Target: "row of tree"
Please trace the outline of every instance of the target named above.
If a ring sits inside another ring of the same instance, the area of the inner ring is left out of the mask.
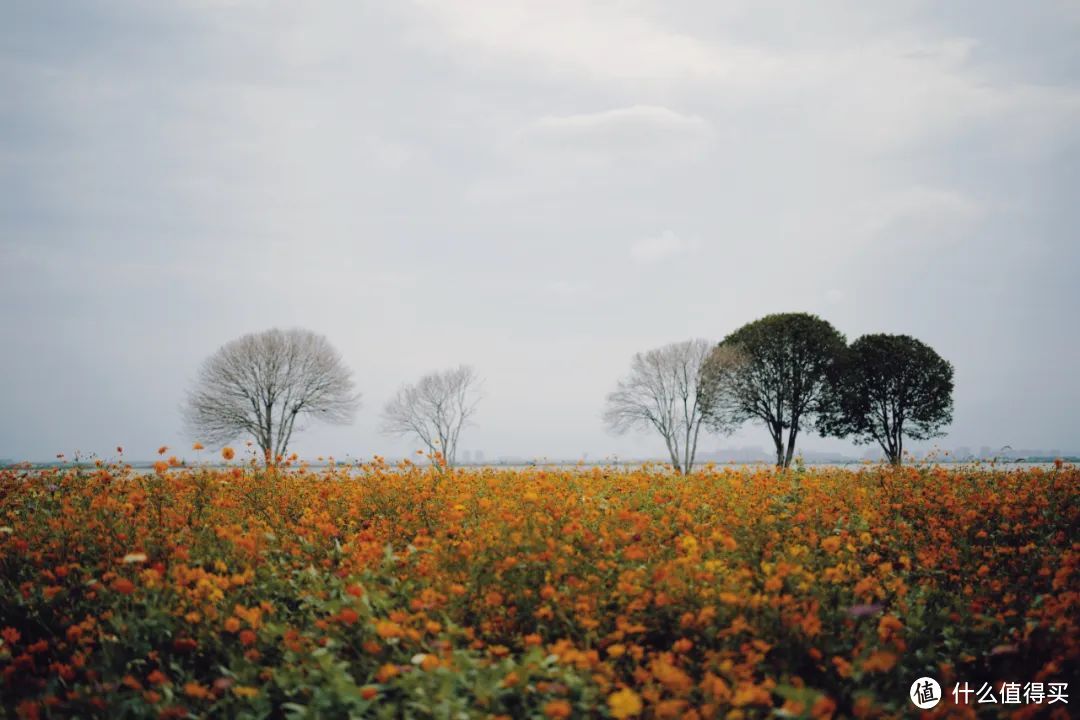
[[[747,421],[758,420],[766,426],[775,445],[777,465],[787,467],[792,461],[799,431],[812,426],[824,436],[848,437],[859,443],[878,442],[892,463],[902,461],[904,438],[925,439],[936,436],[951,420],[953,367],[927,345],[905,335],[865,335],[849,345],[831,324],[809,313],[773,314],[743,326],[715,345],[702,339],[676,343],[634,355],[629,374],[608,397],[604,417],[609,428],[618,433],[645,428],[661,434],[677,472],[692,471],[702,430],[728,434]],[[342,424],[351,420],[360,403],[350,371],[327,339],[308,330],[272,330],[240,337],[224,345],[204,362],[183,410],[188,431],[197,441],[221,446],[243,436],[251,437],[269,463],[285,456],[294,432],[310,419]],[[417,383],[402,386],[382,410],[382,432],[413,436],[452,466],[462,430],[469,422],[480,399],[480,381],[471,366],[424,375]]]
[[[820,435],[853,439],[857,443],[878,443],[891,463],[902,462],[905,438],[923,440],[938,436],[952,418],[953,367],[929,346],[907,335],[867,334],[848,345],[843,335],[824,319],[805,313],[773,314],[740,327],[716,345],[701,339],[676,343],[634,355],[629,373],[608,397],[604,421],[616,433],[645,428],[656,430],[664,440],[675,469],[687,473],[693,466],[702,429],[728,434],[749,420],[765,425],[775,446],[777,466],[790,466],[800,431],[813,427]]]
[[[325,337],[304,329],[272,330],[245,335],[227,343],[204,361],[184,407],[185,426],[194,440],[220,447],[241,437],[250,437],[270,464],[284,457],[294,432],[310,419],[338,424],[350,422],[360,405],[360,395],[355,389],[351,372]],[[441,454],[450,465],[454,463],[460,433],[472,415],[480,398],[480,381],[471,366],[460,367],[423,376],[416,384],[403,385],[383,409],[381,429],[387,434],[416,436],[432,455]]]

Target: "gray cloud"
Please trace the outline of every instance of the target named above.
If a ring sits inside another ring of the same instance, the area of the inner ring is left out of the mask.
[[[467,361],[483,374],[488,395],[462,447],[516,455],[648,455],[662,449],[650,437],[611,438],[599,423],[603,399],[636,350],[699,335],[716,339],[767,311],[805,310],[822,314],[850,337],[871,331],[911,332],[937,347],[957,367],[956,421],[945,444],[1080,447],[1080,385],[1071,366],[1080,353],[1075,325],[1080,134],[1080,15],[1067,3],[831,3],[800,6],[747,3],[426,2],[391,4],[337,2],[308,8],[232,1],[169,5],[114,1],[64,7],[16,2],[0,14],[0,330],[4,337],[0,456],[41,458],[78,448],[103,452],[120,443],[143,457],[162,443],[183,447],[177,405],[201,358],[236,334],[276,325],[302,325],[327,334],[355,370],[366,404],[352,428],[313,428],[298,440],[301,453],[404,454],[410,446],[375,433],[377,411],[398,385],[432,369]],[[750,426],[733,438],[705,444],[765,444],[764,432]],[[845,447],[808,436],[808,447]]]

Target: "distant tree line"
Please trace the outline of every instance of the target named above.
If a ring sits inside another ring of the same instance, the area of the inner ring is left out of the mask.
[[[953,367],[930,347],[908,335],[866,334],[847,346],[844,336],[825,320],[805,313],[772,314],[738,328],[713,347],[703,339],[677,343],[633,356],[630,372],[608,397],[605,418],[608,428],[617,433],[646,428],[657,431],[664,439],[677,472],[691,472],[701,427],[726,435],[749,420],[764,424],[773,442],[777,466],[788,467],[792,462],[799,432],[813,427],[823,436],[849,438],[859,444],[878,443],[891,463],[902,463],[905,438],[921,440],[939,436],[952,419]]]
[[[953,367],[930,347],[907,335],[867,334],[850,344],[828,321],[806,313],[772,314],[740,327],[716,344],[700,339],[676,343],[633,355],[630,371],[607,397],[603,421],[615,434],[644,429],[660,434],[676,472],[691,473],[702,431],[727,434],[750,420],[765,425],[775,446],[776,465],[786,467],[792,464],[799,432],[812,428],[824,436],[850,438],[857,443],[878,443],[892,464],[902,462],[905,439],[923,440],[940,435],[952,418]],[[205,360],[183,406],[186,427],[195,440],[221,446],[246,435],[271,465],[284,458],[294,433],[312,420],[336,423],[350,422],[361,402],[349,369],[325,337],[304,329],[270,330],[233,339]],[[417,437],[435,460],[454,465],[461,431],[468,425],[480,399],[480,381],[472,367],[463,366],[423,376],[417,383],[402,386],[381,411],[383,433]]]

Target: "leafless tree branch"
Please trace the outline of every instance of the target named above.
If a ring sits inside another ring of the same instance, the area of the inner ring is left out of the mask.
[[[634,355],[629,375],[618,382],[616,390],[608,395],[603,419],[610,431],[620,434],[639,429],[655,429],[663,438],[676,471],[688,473],[692,470],[703,420],[704,400],[700,380],[702,367],[712,347],[707,340],[696,339],[672,344]]]
[[[413,435],[420,439],[431,454],[441,453],[449,467],[454,465],[461,431],[474,413],[480,398],[480,381],[472,367],[462,365],[457,368],[425,375],[416,384],[403,386],[384,408],[382,415],[382,432],[393,435]]]
[[[245,435],[251,435],[270,463],[285,454],[299,419],[310,418],[337,424],[350,422],[361,397],[355,392],[350,372],[325,337],[304,329],[279,330],[275,328],[261,333],[248,334],[227,343],[204,362],[184,408],[185,425],[192,438],[213,446],[220,446]]]

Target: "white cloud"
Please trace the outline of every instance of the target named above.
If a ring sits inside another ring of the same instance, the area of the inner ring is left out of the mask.
[[[509,132],[498,146],[498,157],[505,164],[496,175],[479,179],[468,187],[468,198],[479,203],[502,203],[521,197],[556,194],[578,194],[635,183],[648,184],[662,171],[675,169],[679,173],[708,155],[716,145],[716,139],[710,123],[699,115],[684,113],[660,105],[630,105],[594,112],[541,116]]]
[[[424,12],[425,19],[434,20],[434,32],[424,36],[426,43],[438,46],[449,40],[451,47],[466,47],[483,55],[505,54],[538,64],[544,69],[585,74],[592,78],[631,80],[660,80],[721,77],[738,83],[752,83],[756,77],[773,69],[771,55],[749,47],[726,47],[723,51],[693,36],[664,28],[645,14],[640,3],[612,5],[561,0],[534,2],[530,0],[420,0],[417,4]]]
[[[839,18],[822,34],[822,9],[791,9],[785,32],[746,36],[738,32],[739,22],[759,12],[752,4],[733,4],[718,21],[673,30],[670,10],[658,2],[596,3],[556,0],[541,3],[528,0],[420,0],[411,21],[423,47],[469,67],[526,68],[543,81],[556,77],[562,86],[626,91],[652,101],[686,95],[722,112],[725,122],[745,117],[755,124],[781,117],[795,131],[843,152],[874,155],[904,151],[911,145],[1002,119],[1017,129],[1011,142],[1025,148],[1051,133],[1069,132],[1062,123],[1075,123],[1080,111],[1080,97],[1073,88],[1051,87],[987,77],[972,61],[980,41],[971,37],[906,27],[882,29]]]
[[[683,238],[671,230],[667,230],[658,235],[642,239],[637,242],[631,247],[630,254],[632,259],[639,264],[648,264],[666,260],[679,255],[688,254],[696,250],[700,244],[695,240]]]
[[[570,141],[581,140],[589,142],[614,138],[618,141],[638,142],[644,140],[686,136],[703,137],[709,135],[709,123],[698,115],[684,115],[665,107],[649,105],[634,105],[599,112],[559,116],[546,116],[529,125],[523,132],[526,136]]]
[[[649,105],[634,105],[592,113],[544,116],[520,129],[514,136],[511,144],[514,149],[537,153],[543,158],[551,158],[553,154],[573,154],[598,161],[623,156],[643,157],[650,156],[658,160],[677,160],[705,147],[711,140],[710,124],[700,116],[679,113],[666,107]]]
[[[971,197],[950,189],[925,186],[913,186],[886,196],[870,208],[861,234],[865,237],[894,239],[906,245],[948,242],[965,236],[985,215],[985,209]]]

